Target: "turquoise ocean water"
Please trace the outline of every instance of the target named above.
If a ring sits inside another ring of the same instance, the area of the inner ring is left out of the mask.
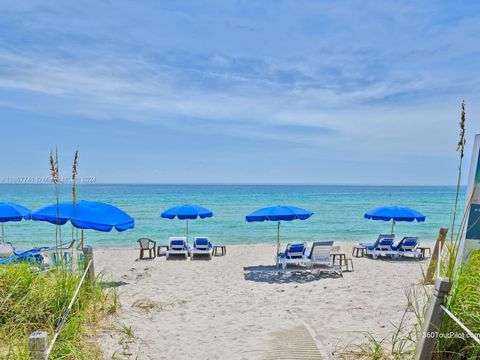
[[[148,237],[165,244],[168,237],[175,235],[183,236],[185,232],[185,221],[162,219],[159,212],[171,206],[192,203],[207,207],[215,213],[213,218],[190,221],[190,235],[210,236],[213,242],[229,244],[272,243],[276,241],[276,223],[245,223],[245,216],[258,208],[275,205],[293,205],[313,211],[316,215],[305,221],[283,222],[281,226],[282,241],[308,241],[328,239],[354,241],[375,239],[378,233],[389,233],[390,223],[363,219],[363,213],[372,208],[389,205],[413,207],[427,216],[426,223],[396,223],[396,236],[417,235],[426,240],[435,240],[439,227],[450,225],[455,191],[455,187],[401,186],[290,186],[258,185],[92,185],[78,185],[78,199],[107,202],[121,208],[135,218],[135,229],[119,233],[115,231],[108,233],[86,231],[87,242],[95,246],[112,247],[135,247],[137,237]],[[55,243],[55,226],[44,222],[25,221],[17,223],[7,223],[5,227],[7,241],[11,241],[18,248],[25,248],[32,245],[47,245]],[[56,201],[53,185],[13,185],[1,184],[0,189],[0,202],[9,201],[21,204],[33,210]],[[71,187],[66,185],[61,188],[61,201],[71,200]],[[67,242],[71,237],[71,226],[65,224],[62,228],[63,237]],[[464,201],[463,188],[460,203],[461,207]]]

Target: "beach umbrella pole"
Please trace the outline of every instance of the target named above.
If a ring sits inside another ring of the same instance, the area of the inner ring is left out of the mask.
[[[280,221],[278,221],[277,224],[277,244],[276,261],[276,267],[278,267],[278,256],[280,248]]]
[[[81,233],[81,249],[85,248],[84,247],[84,231],[82,228]]]
[[[2,221],[2,243],[4,243],[4,224]]]
[[[186,219],[186,236],[187,246],[188,244],[188,219]]]
[[[395,234],[394,233],[395,220],[392,220],[391,235]]]

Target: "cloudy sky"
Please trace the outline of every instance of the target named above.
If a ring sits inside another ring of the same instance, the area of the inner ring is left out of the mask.
[[[455,183],[457,127],[461,99],[467,101],[468,139],[472,146],[473,134],[480,131],[480,40],[480,2],[472,1],[218,1],[14,1],[0,1],[0,106],[1,140],[0,176],[42,176],[48,174],[49,148],[58,144],[65,176],[76,144],[80,150],[80,176],[94,176],[101,182],[194,183],[308,183],[331,184],[451,184]]]

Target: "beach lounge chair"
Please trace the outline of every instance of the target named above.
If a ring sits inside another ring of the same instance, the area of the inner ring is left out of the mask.
[[[334,250],[333,241],[323,241],[319,242],[314,242],[312,245],[309,256],[310,264],[313,267],[319,267],[320,271],[333,272],[340,274],[342,274],[342,270],[340,266],[335,266],[331,255],[333,250]]]
[[[59,244],[58,246],[54,246],[42,248],[41,255],[43,259],[43,263],[45,267],[54,267],[64,265],[72,265],[73,258],[72,257],[72,253],[76,255],[76,267],[82,261],[78,258],[83,256],[83,254],[78,247],[74,247],[76,241],[75,239],[71,241],[72,242]]]
[[[167,260],[170,256],[181,255],[188,259],[189,249],[186,242],[186,237],[170,237],[169,240],[169,248],[166,253],[166,256]]]
[[[45,247],[41,248],[34,248],[27,250],[21,250],[19,251],[14,249],[13,255],[5,258],[0,259],[0,265],[5,264],[16,262],[34,262],[40,264],[42,264],[44,260],[43,255],[42,257],[41,252]]]
[[[204,255],[208,256],[209,259],[211,259],[213,250],[213,246],[210,242],[208,237],[195,237],[193,245],[193,247],[190,252],[191,254],[191,259],[193,260],[196,254],[197,255]]]
[[[57,256],[59,257],[63,254],[63,262],[69,265],[72,259],[72,254],[66,251],[74,250],[73,246],[76,240],[72,240],[71,242],[49,247],[47,246],[37,247],[27,250],[16,250],[10,245],[13,250],[13,255],[7,258],[0,259],[0,265],[15,262],[35,262],[44,267],[50,267],[57,264]]]
[[[29,249],[31,250],[20,251],[16,251],[15,254],[7,258],[0,259],[0,265],[5,264],[16,262],[34,262],[40,264],[41,264],[43,260],[38,249]]]
[[[385,238],[390,239],[395,239],[395,234],[380,234],[375,242],[360,242],[359,245],[362,246],[369,248],[367,247],[372,247],[379,243],[381,240]]]
[[[287,264],[294,264],[298,265],[310,263],[310,260],[306,254],[306,247],[305,243],[297,243],[295,244],[288,244],[284,252],[278,254],[279,263],[284,270],[287,266]]]
[[[148,259],[154,259],[156,256],[156,242],[148,238],[141,238],[136,241],[139,243],[140,247],[140,260],[144,259],[144,252],[147,251],[149,252],[149,256]],[[152,253],[153,251],[153,255],[152,257]]]
[[[418,237],[403,237],[398,244],[392,246],[393,250],[397,251],[398,255],[400,256],[404,256],[409,254],[412,255],[416,258],[421,256],[422,255],[421,250],[417,249],[417,248],[419,244]]]
[[[367,254],[372,256],[373,259],[377,259],[381,255],[389,255],[393,257],[397,255],[397,251],[392,248],[394,241],[395,235],[391,234],[389,235],[379,235],[377,239],[374,243],[360,243],[360,245],[367,248]]]

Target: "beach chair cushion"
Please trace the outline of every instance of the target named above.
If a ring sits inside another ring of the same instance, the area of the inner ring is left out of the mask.
[[[377,249],[380,250],[391,250],[394,243],[394,239],[392,238],[384,238],[380,240],[377,246]]]
[[[375,242],[370,242],[364,243],[366,242],[360,242],[359,245],[367,248],[370,250],[376,249],[380,241],[381,241],[384,239],[392,239],[392,243],[395,238],[395,234],[380,234]]]
[[[375,244],[371,246],[367,246],[367,250],[377,250],[381,251],[381,250],[385,251],[393,249],[391,247],[393,244],[393,240],[391,241],[385,241],[382,243]]]
[[[185,241],[180,239],[175,239],[177,240],[171,240],[170,243],[170,249],[175,250],[184,250],[186,247],[186,243]]]
[[[365,246],[369,250],[382,250],[387,251],[392,249],[392,244],[393,246],[394,242],[395,235],[379,235],[378,239],[373,244],[369,244],[361,243],[361,245]]]
[[[418,245],[418,237],[405,237],[396,245],[391,247],[395,250],[400,251],[414,251],[414,250]]]
[[[298,258],[302,258],[305,252],[306,248],[304,243],[297,243],[295,244],[288,244],[286,248],[285,252],[279,254],[280,257],[283,257],[293,259]]]
[[[196,237],[194,241],[194,249],[201,250],[207,250],[211,248],[212,248],[212,244],[210,242],[208,237]]]

